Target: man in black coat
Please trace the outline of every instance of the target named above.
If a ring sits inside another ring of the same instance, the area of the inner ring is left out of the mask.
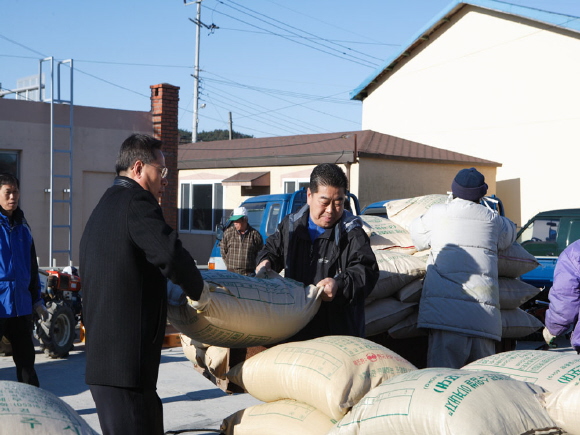
[[[379,276],[378,266],[367,235],[363,229],[361,220],[344,209],[347,190],[347,178],[341,168],[334,164],[322,164],[315,167],[311,174],[307,197],[307,205],[297,212],[286,216],[277,229],[267,240],[264,249],[257,254],[257,276],[265,276],[270,269],[280,272],[283,268],[285,276],[307,285],[313,284],[324,288],[321,296],[322,302],[318,312],[308,325],[287,341],[300,341],[328,335],[345,335],[365,337],[364,300],[373,289]]]
[[[94,398],[103,434],[163,434],[163,415],[161,401],[156,391],[162,344],[165,335],[167,302],[166,283],[167,278],[179,285],[190,298],[198,300],[203,289],[204,283],[192,257],[183,247],[176,231],[166,224],[158,201],[167,185],[165,161],[161,148],[162,142],[148,135],[133,134],[122,143],[116,165],[117,176],[112,186],[106,191],[87,222],[80,244],[80,271],[83,281],[83,320],[86,330],[86,381]]]

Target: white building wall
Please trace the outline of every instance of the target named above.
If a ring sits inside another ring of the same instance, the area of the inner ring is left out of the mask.
[[[399,64],[386,80],[378,85],[363,102],[362,127],[426,144],[502,163],[497,172],[498,192],[501,196],[502,184],[521,187],[521,216],[518,204],[506,204],[507,214],[519,224],[524,223],[537,212],[551,209],[580,207],[580,201],[574,191],[580,151],[578,145],[580,133],[580,88],[578,81],[580,74],[580,35],[523,19],[511,18],[506,15],[469,6],[464,8],[446,25],[412,53],[406,62]],[[506,197],[517,198],[518,192],[506,192]]]

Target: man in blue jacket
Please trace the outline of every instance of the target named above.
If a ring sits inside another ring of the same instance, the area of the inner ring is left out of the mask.
[[[580,328],[575,326],[579,316],[580,306],[580,240],[569,245],[559,256],[555,269],[553,285],[549,292],[549,308],[546,313],[545,322],[545,327],[543,334],[546,342],[552,346],[556,337],[565,333],[572,327],[574,328],[571,338],[571,343],[575,350],[580,354]]]
[[[38,268],[35,249],[31,231],[22,211],[18,206],[20,193],[18,180],[13,174],[0,174],[0,337],[4,335],[11,343],[18,381],[32,385],[39,386],[39,381],[34,367],[35,357],[35,351],[32,339],[32,314],[33,308],[44,319],[48,316],[44,303],[40,296],[40,289],[38,277]]]

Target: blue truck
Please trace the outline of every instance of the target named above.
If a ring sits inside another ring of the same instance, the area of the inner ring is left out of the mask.
[[[246,200],[240,205],[246,208],[248,212],[248,221],[251,226],[259,231],[264,241],[275,232],[278,225],[286,215],[296,212],[307,203],[307,191],[305,187],[292,193],[264,195],[253,197]],[[208,263],[208,269],[215,270],[225,270],[226,266],[221,256],[220,243],[224,232],[230,224],[230,221],[224,221],[218,227],[216,237],[216,241],[213,247]],[[360,214],[360,208],[358,199],[353,193],[347,193],[348,200],[344,207],[356,214]]]
[[[554,271],[558,257],[567,246],[580,238],[580,209],[561,209],[541,212],[528,221],[518,232],[517,240],[530,254],[534,255],[540,264],[537,268],[521,276],[521,280],[542,289],[542,292],[538,295],[538,299],[548,301],[548,293],[553,283]]]

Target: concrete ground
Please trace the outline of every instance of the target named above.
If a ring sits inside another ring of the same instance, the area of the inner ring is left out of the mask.
[[[248,394],[238,394],[228,395],[196,371],[191,363],[184,355],[181,347],[163,348],[158,384],[158,393],[163,403],[165,432],[189,429],[208,429],[194,432],[204,435],[218,432],[222,420],[237,411],[256,404],[262,403]],[[36,366],[41,388],[51,392],[67,403],[97,432],[101,433],[94,402],[87,386],[84,382],[85,364],[84,343],[75,343],[75,348],[66,359],[48,359],[37,346]],[[16,374],[12,357],[0,356],[0,380],[16,381]]]
[[[222,420],[237,411],[262,402],[247,394],[238,394],[228,395],[196,371],[191,363],[184,355],[181,347],[163,348],[158,385],[158,393],[163,402],[165,432],[191,429],[202,435],[206,435],[218,432]],[[37,349],[36,367],[42,388],[51,392],[70,405],[92,428],[101,433],[95,406],[87,386],[84,382],[85,363],[84,344],[76,342],[74,349],[67,358],[54,360],[46,357]],[[12,357],[0,356],[0,380],[16,380]],[[557,341],[558,347],[549,351],[575,353],[566,339],[560,336]],[[518,341],[517,349],[537,349],[542,346],[543,342]]]

